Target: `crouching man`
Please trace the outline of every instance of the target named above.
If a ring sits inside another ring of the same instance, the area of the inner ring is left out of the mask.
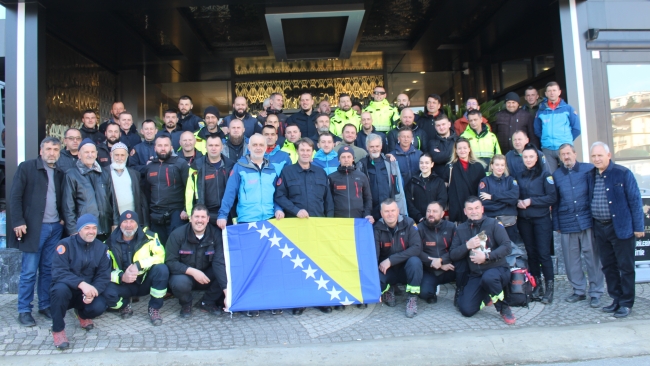
[[[192,291],[200,290],[205,292],[202,299],[197,303],[200,309],[213,315],[219,315],[223,306],[227,287],[227,281],[221,231],[212,225],[208,225],[209,219],[208,208],[202,204],[198,204],[193,207],[190,218],[190,223],[180,227],[172,232],[166,246],[166,263],[170,271],[169,286],[174,296],[178,299],[181,306],[180,315],[184,318],[191,318],[192,308]]]
[[[452,241],[450,256],[452,261],[466,260],[470,274],[466,284],[458,296],[458,308],[462,315],[468,317],[472,316],[485,306],[495,305],[496,310],[500,312],[506,324],[514,324],[516,320],[504,298],[504,291],[510,280],[510,273],[506,258],[511,252],[511,243],[504,227],[495,219],[484,216],[482,203],[477,196],[470,196],[465,202],[464,213],[469,219],[457,227],[455,236]]]
[[[86,330],[93,329],[94,325],[92,319],[101,315],[107,308],[107,303],[104,297],[104,292],[110,281],[110,259],[106,245],[96,239],[98,227],[98,218],[90,214],[83,214],[76,222],[77,234],[61,240],[58,244],[52,262],[52,284],[50,290],[51,312],[53,324],[52,331],[55,347],[62,350],[69,348],[69,342],[66,336],[64,318],[67,310],[73,308],[82,328]]]
[[[167,292],[167,285],[169,277],[169,270],[164,263],[165,257],[165,250],[158,238],[157,234],[139,226],[139,216],[133,211],[127,210],[122,213],[119,220],[119,227],[114,230],[106,242],[112,262],[111,282],[108,287],[106,297],[111,308],[119,309],[121,317],[125,319],[133,315],[133,311],[130,305],[131,297],[150,295],[148,312],[151,323],[156,327],[164,323],[159,311],[163,305],[163,298]]]

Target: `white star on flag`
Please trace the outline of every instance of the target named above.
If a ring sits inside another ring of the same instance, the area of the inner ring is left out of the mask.
[[[282,258],[286,257],[284,256],[289,256],[291,259],[291,251],[295,248],[289,248],[286,243],[284,247],[285,248],[280,248],[280,251],[283,253]]]
[[[350,305],[354,303],[354,301],[348,299],[347,295],[345,298],[345,301],[341,301],[340,303],[345,306]]]
[[[302,263],[303,263],[305,259],[299,257],[299,254],[297,254],[296,258],[291,260],[294,264],[294,269],[298,267],[299,266],[302,268],[304,268]]]
[[[339,294],[343,291],[337,291],[335,287],[333,286],[331,291],[326,291],[331,295],[331,299],[329,300],[333,300],[335,298],[339,300],[340,300]]]
[[[251,222],[249,223],[248,224],[248,229],[246,230],[250,230],[252,228],[258,229],[257,228],[256,222]]]
[[[308,267],[308,269],[302,271],[306,273],[306,279],[310,277],[314,278],[315,279],[314,273],[318,270],[316,269],[312,269],[311,266],[310,264]]]
[[[256,230],[259,234],[260,232],[260,239],[262,239],[264,237],[269,237],[269,234],[270,228],[266,228],[264,224],[263,225],[262,229],[258,230]]]
[[[319,280],[315,280],[315,282],[319,285],[318,290],[322,289],[320,288],[325,288],[327,291],[327,282],[328,284],[329,280],[324,280],[322,275],[321,275]]]
[[[283,237],[277,237],[276,233],[274,233],[274,237],[270,238],[269,240],[271,243],[271,247],[276,246],[280,247],[279,243],[282,238]]]

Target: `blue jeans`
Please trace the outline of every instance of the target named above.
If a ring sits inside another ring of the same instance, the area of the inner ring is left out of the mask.
[[[39,243],[39,247],[37,252],[23,252],[21,270],[18,293],[18,313],[30,313],[32,309],[32,302],[34,298],[34,289],[36,282],[38,270],[38,303],[39,310],[50,308],[50,287],[52,278],[51,274],[52,260],[55,250],[56,245],[60,241],[64,227],[59,223],[43,223],[42,225]]]

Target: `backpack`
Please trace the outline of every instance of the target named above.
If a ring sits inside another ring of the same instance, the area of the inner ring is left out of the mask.
[[[508,292],[507,290],[506,302],[509,306],[522,307],[528,308],[528,305],[531,301],[532,291],[536,284],[533,276],[529,274],[527,269],[523,268],[513,268],[511,271],[511,277]]]

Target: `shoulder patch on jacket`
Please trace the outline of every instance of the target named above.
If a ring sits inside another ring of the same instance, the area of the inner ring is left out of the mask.
[[[546,179],[549,184],[554,184],[554,182],[553,177],[549,175]]]
[[[134,156],[136,152],[135,149],[132,149],[130,153],[130,156]]]
[[[58,246],[57,246],[56,250],[59,255],[61,255],[65,253],[66,251],[66,249],[64,245],[60,245]]]
[[[107,249],[106,254],[108,259],[110,260],[111,259],[109,251]]]
[[[518,185],[517,181],[515,178],[513,181],[513,185]]]
[[[479,187],[479,189],[484,189],[486,185],[485,186],[485,182],[481,181]]]
[[[417,226],[418,225],[414,223],[413,226],[417,232],[419,230]]]
[[[282,178],[278,178],[276,184],[278,186],[280,186],[282,183]]]

